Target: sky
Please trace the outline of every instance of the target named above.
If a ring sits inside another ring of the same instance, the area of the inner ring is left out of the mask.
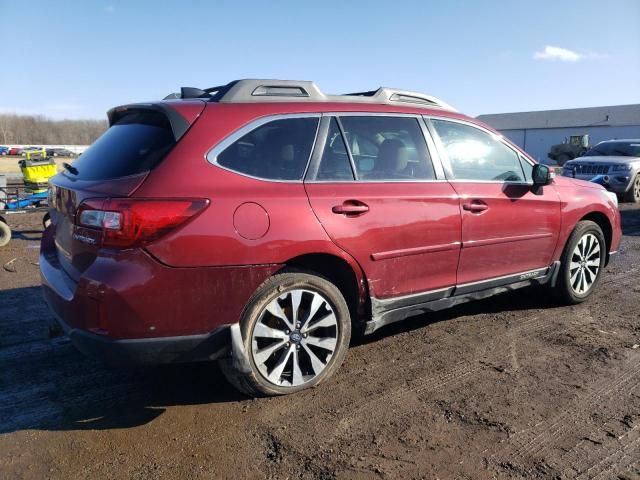
[[[414,1],[256,1],[84,0],[0,0],[0,112],[44,115],[54,118],[105,118],[105,111],[119,104],[160,99],[183,86],[210,87],[241,78],[271,78],[313,80],[327,94],[371,90],[383,85],[434,94],[468,115],[508,112],[640,103],[640,0]]]

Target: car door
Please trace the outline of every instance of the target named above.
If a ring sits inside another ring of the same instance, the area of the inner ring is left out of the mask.
[[[532,164],[494,133],[466,122],[433,118],[428,123],[437,145],[446,174],[459,197],[462,219],[462,246],[457,276],[458,286],[513,274],[527,274],[536,275],[532,271],[549,268],[558,238],[560,227],[560,201],[556,189],[551,185],[532,190],[531,174]]]
[[[437,174],[429,154],[425,138],[426,129],[420,117],[346,114],[335,117],[323,117],[317,144],[305,182],[306,191],[315,214],[332,240],[357,260],[365,273],[372,298],[383,299],[426,293],[425,299],[436,290],[443,293],[455,285],[460,245],[460,212],[454,190],[444,178],[441,167]]]

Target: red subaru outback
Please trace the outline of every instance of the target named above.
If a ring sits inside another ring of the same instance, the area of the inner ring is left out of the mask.
[[[620,219],[615,196],[596,184],[556,176],[487,126],[461,114],[432,96],[386,88],[351,95],[325,96],[312,82],[242,80],[206,90],[186,88],[162,101],[121,106],[108,111],[110,128],[89,150],[50,182],[51,225],[43,235],[40,264],[45,297],[62,326],[80,351],[113,364],[219,360],[231,383],[249,394],[283,394],[314,386],[330,376],[342,363],[354,328],[366,333],[408,317],[533,284],[545,284],[565,303],[580,303],[590,296],[621,239]]]

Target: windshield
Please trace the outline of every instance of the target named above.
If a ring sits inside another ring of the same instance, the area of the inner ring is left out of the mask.
[[[636,142],[602,142],[586,152],[584,156],[640,156],[640,141]]]
[[[165,156],[174,145],[175,141],[168,121],[164,115],[156,112],[135,112],[126,115],[111,127],[88,149],[74,162],[71,168],[67,167],[67,172],[74,178],[85,180],[105,180],[132,175],[153,169]]]

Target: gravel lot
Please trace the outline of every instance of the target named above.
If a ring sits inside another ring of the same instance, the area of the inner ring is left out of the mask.
[[[0,250],[0,478],[134,478],[138,479],[177,478],[340,478],[344,479],[411,478],[640,478],[640,207],[623,206],[624,237],[620,253],[604,276],[596,294],[584,305],[560,308],[548,299],[545,289],[527,289],[391,326],[352,346],[343,368],[326,385],[293,396],[252,400],[244,398],[227,385],[215,365],[183,365],[141,370],[111,370],[81,356],[64,337],[49,338],[47,326],[51,319],[38,288],[38,248],[40,215],[15,216],[10,220],[16,234],[10,245]]]

